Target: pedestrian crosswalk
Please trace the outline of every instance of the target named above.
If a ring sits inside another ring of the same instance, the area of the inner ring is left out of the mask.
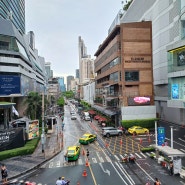
[[[108,162],[115,161],[121,161],[123,158],[124,154],[115,154],[110,156],[106,155],[103,155],[98,152],[94,152],[89,159],[89,160],[84,156],[80,156],[78,160],[77,161],[73,161],[67,162],[62,158],[58,158],[57,160],[52,160],[40,167],[43,168],[50,168],[65,167],[69,166],[84,165],[88,162],[88,163],[92,165],[93,164]],[[136,160],[141,160],[145,159],[150,156],[150,153],[134,152],[136,153],[132,153],[136,158]]]

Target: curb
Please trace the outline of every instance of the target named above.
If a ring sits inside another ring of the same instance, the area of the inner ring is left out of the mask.
[[[61,150],[57,152],[52,156],[47,159],[46,159],[42,162],[31,168],[22,172],[17,175],[13,176],[7,179],[10,180],[9,184],[14,184],[15,182],[16,181],[11,182],[11,180],[12,180],[23,175],[32,171],[39,168],[41,166],[45,163],[47,162],[60,153],[62,150]],[[3,183],[0,183],[0,185],[3,185]]]

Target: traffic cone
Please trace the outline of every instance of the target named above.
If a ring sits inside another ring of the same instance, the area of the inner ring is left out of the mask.
[[[89,166],[88,160],[87,158],[85,166]]]
[[[120,141],[120,145],[122,145],[123,144],[122,139]]]
[[[85,169],[84,170],[82,176],[85,176],[83,177],[87,176],[87,173]]]
[[[150,143],[151,142],[150,135],[149,133],[148,143],[149,142]]]
[[[142,144],[142,138],[140,138],[140,144]]]
[[[108,148],[109,144],[107,143],[105,143],[105,147]]]

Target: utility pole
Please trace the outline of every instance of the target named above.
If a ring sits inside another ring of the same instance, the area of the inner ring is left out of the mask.
[[[42,132],[41,136],[42,148],[42,153],[46,152],[44,150],[45,138],[45,134],[44,121],[44,91],[42,94]]]

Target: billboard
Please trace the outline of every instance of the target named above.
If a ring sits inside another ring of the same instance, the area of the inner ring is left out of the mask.
[[[157,137],[158,145],[161,146],[164,144],[165,140],[165,128],[163,127],[158,127],[157,130]]]
[[[25,128],[16,128],[16,129],[0,130],[0,151],[9,150],[16,148],[23,147],[25,143],[24,136],[24,131],[23,129]]]
[[[20,76],[16,75],[0,75],[0,95],[6,95],[15,94],[19,94],[21,93],[20,86]]]
[[[179,85],[177,84],[172,84],[172,90],[171,88],[172,92],[172,99],[179,99]]]
[[[29,140],[39,137],[39,121],[38,120],[34,120],[29,122],[28,133],[28,140]]]
[[[128,99],[128,104],[129,106],[133,106],[140,105],[138,106],[145,105],[150,105],[151,104],[151,100],[150,97],[142,97],[139,96],[135,97],[128,97],[127,101]]]

